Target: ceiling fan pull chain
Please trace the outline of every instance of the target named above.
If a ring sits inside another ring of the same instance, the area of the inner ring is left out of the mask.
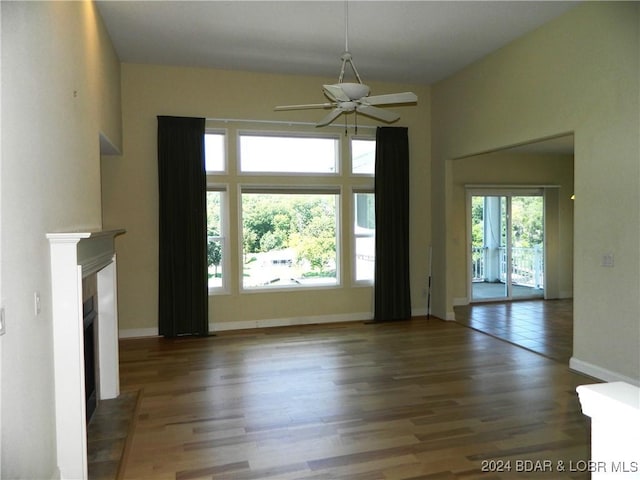
[[[357,123],[357,110],[358,109],[354,110],[354,134],[357,135],[358,124]]]

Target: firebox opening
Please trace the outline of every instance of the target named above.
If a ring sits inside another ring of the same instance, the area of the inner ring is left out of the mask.
[[[92,296],[83,303],[84,360],[85,388],[86,420],[88,424],[97,406],[96,373],[95,346],[94,327],[97,314],[95,307],[95,296]]]

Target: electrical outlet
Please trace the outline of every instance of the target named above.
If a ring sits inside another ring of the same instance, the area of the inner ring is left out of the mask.
[[[607,253],[603,254],[602,259],[601,266],[604,267],[614,267],[614,257],[613,253]]]
[[[6,333],[5,314],[5,310],[3,306],[1,309],[0,307],[0,335],[4,335]]]
[[[41,312],[41,302],[40,293],[36,291],[35,293],[34,291],[34,311],[36,316],[40,314]]]

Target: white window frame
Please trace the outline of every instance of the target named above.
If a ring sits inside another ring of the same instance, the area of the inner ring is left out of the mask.
[[[221,268],[223,273],[222,286],[209,288],[209,295],[232,294],[250,294],[286,291],[293,292],[360,287],[371,287],[376,279],[356,280],[356,216],[355,193],[374,193],[375,173],[353,173],[352,140],[365,140],[375,142],[375,136],[368,133],[345,135],[337,131],[322,132],[310,131],[293,126],[275,130],[254,125],[248,128],[238,128],[225,122],[217,125],[208,123],[205,133],[222,135],[224,139],[224,171],[207,171],[207,190],[215,189],[222,192],[220,207],[223,249]],[[242,195],[248,191],[262,189],[267,193],[310,193],[314,191],[321,193],[335,193],[336,207],[336,279],[331,284],[287,285],[244,287],[243,274],[244,264]],[[241,139],[243,135],[314,138],[329,138],[335,140],[335,172],[242,172],[241,167]]]
[[[238,185],[237,199],[238,205],[238,253],[239,289],[241,293],[257,293],[291,291],[334,289],[342,287],[341,269],[342,265],[341,256],[342,234],[341,230],[342,218],[343,188],[339,185],[288,185],[245,183]],[[285,194],[322,194],[335,196],[336,234],[336,282],[328,285],[314,284],[294,286],[268,285],[245,287],[244,282],[244,247],[242,195],[246,193]],[[317,175],[305,175],[314,177]]]
[[[219,287],[209,287],[208,282],[207,283],[209,295],[218,295],[230,293],[230,282],[229,235],[229,207],[228,203],[229,189],[229,184],[214,182],[207,178],[207,192],[212,191],[216,191],[221,193],[220,198],[220,212],[221,234],[219,237],[222,244],[222,260],[221,265],[222,273],[222,285]],[[207,237],[207,245],[209,239]]]
[[[350,218],[351,222],[351,260],[352,282],[353,286],[371,286],[374,284],[375,278],[369,279],[357,279],[357,261],[356,242],[357,238],[366,238],[371,237],[371,235],[357,234],[355,230],[356,222],[357,221],[356,216],[357,203],[355,199],[356,194],[361,194],[363,193],[375,195],[374,188],[373,186],[364,186],[360,187],[351,187],[351,201],[352,205]],[[374,269],[375,267],[375,257],[374,259]],[[375,238],[376,231],[373,236]]]

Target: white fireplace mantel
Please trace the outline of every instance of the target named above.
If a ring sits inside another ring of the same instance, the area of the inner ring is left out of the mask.
[[[108,231],[55,233],[46,234],[50,244],[51,264],[52,302],[57,458],[61,479],[88,479],[87,454],[87,433],[85,395],[82,293],[82,280],[95,272],[97,281],[97,345],[96,360],[98,373],[97,382],[97,399],[116,398],[119,394],[118,337],[115,238],[126,231],[120,229]]]

